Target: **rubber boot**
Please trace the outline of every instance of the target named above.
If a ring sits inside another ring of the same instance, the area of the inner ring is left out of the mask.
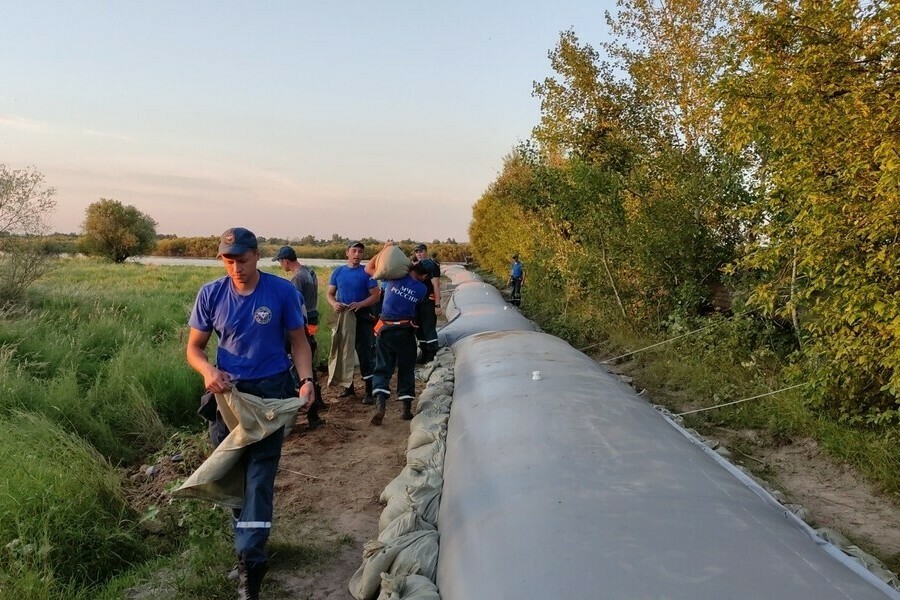
[[[338,396],[339,397],[350,397],[355,396],[355,392],[353,384],[352,383],[342,391]]]
[[[411,400],[403,400],[403,410],[401,418],[404,420],[411,420],[414,416],[411,410]]]
[[[313,402],[307,414],[308,418],[308,432],[326,424],[326,421],[319,416],[319,413],[327,410],[327,406],[322,398],[321,387],[318,383],[314,383],[314,387]]]
[[[242,561],[238,566],[238,600],[259,600],[263,578],[268,569],[266,565],[259,567],[248,569]]]
[[[329,405],[324,402],[322,395],[322,389],[320,384],[317,381],[314,385],[314,392],[315,404],[319,413],[327,412]]]
[[[361,402],[366,405],[371,405],[375,403],[375,400],[373,396],[373,382],[372,378],[364,379],[365,387],[365,396]]]
[[[381,425],[385,414],[387,397],[382,394],[377,394],[374,399],[376,410],[370,422],[372,424],[377,426]]]

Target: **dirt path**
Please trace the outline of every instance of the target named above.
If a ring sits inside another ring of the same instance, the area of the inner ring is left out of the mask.
[[[301,418],[298,426],[285,442],[276,487],[276,527],[273,531],[272,546],[277,549],[279,540],[295,542],[343,542],[337,555],[325,568],[312,571],[295,557],[280,558],[276,549],[272,557],[272,568],[267,579],[274,590],[266,596],[275,599],[328,600],[353,600],[347,588],[350,578],[361,564],[363,543],[377,536],[379,517],[383,508],[378,499],[385,486],[399,474],[406,462],[405,453],[410,423],[400,419],[400,403],[389,401],[383,425],[377,428],[369,423],[373,410],[356,399],[338,398],[339,389],[323,388],[323,397],[331,408],[323,415],[328,424],[311,432],[305,431],[305,419]],[[357,375],[356,390],[362,390],[363,386]]]

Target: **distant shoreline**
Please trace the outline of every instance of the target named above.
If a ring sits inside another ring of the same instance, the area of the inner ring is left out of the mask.
[[[163,266],[198,266],[221,267],[222,264],[220,259],[212,258],[190,258],[174,257],[152,256],[137,256],[126,259],[125,263],[134,263]],[[298,258],[299,262],[304,265],[315,267],[325,267],[332,268],[346,263],[346,260],[311,258]],[[263,267],[268,263],[274,266],[278,266],[277,263],[272,263],[270,259],[260,259],[260,263]]]

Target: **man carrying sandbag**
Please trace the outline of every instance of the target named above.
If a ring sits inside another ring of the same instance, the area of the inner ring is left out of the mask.
[[[381,313],[375,327],[376,337],[376,361],[373,382],[373,389],[376,410],[370,422],[374,425],[381,425],[390,393],[390,381],[396,365],[397,371],[397,397],[403,404],[403,420],[413,419],[411,404],[415,398],[416,330],[416,317],[418,308],[427,297],[428,290],[424,282],[429,276],[423,264],[410,265],[409,261],[396,246],[388,245],[365,266],[366,272],[374,278],[385,280]]]

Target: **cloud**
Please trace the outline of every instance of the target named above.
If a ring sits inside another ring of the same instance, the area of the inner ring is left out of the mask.
[[[0,115],[0,127],[7,127],[30,132],[39,132],[43,133],[51,131],[51,127],[46,123],[14,115]]]

